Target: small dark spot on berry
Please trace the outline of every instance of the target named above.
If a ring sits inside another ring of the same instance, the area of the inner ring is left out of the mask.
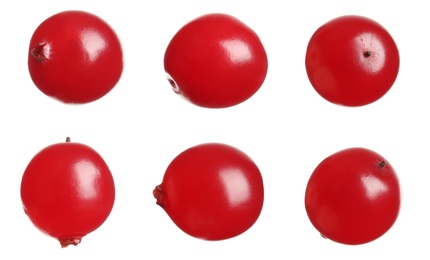
[[[371,51],[365,51],[364,53],[364,57],[368,58],[369,57],[373,54],[372,53]]]

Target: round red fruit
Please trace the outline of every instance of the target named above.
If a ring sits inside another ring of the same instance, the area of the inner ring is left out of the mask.
[[[399,69],[399,52],[394,40],[385,28],[375,21],[365,17],[353,15],[348,15],[336,18],[326,23],[316,30],[309,41],[307,49],[305,63],[308,77],[315,90],[325,99],[333,103],[346,106],[361,106],[369,104],[379,99],[388,92],[396,80]]]
[[[43,149],[34,156],[26,168],[22,178],[21,187],[21,195],[24,211],[35,226],[48,235],[59,240],[63,248],[71,244],[76,245],[81,242],[82,237],[95,230],[107,219],[113,207],[115,196],[115,189],[112,175],[107,165],[101,156],[93,149],[87,145],[71,142],[68,138],[66,142],[51,145]]]
[[[169,165],[164,175],[162,183],[156,187],[153,193],[159,205],[163,208],[177,226],[186,233],[194,237],[206,240],[221,240],[235,237],[249,229],[257,220],[262,209],[264,196],[263,181],[259,170],[255,163],[246,154],[234,147],[217,143],[208,143],[192,147],[179,154]]]
[[[310,221],[323,237],[344,244],[354,245],[367,243],[380,237],[388,231],[396,221],[400,208],[400,188],[398,178],[391,164],[382,156],[371,150],[363,148],[349,148],[333,154],[322,161],[313,172],[308,182],[305,195],[305,207]]]
[[[193,20],[185,25],[174,35],[165,52],[164,61],[164,67],[174,91],[198,106],[210,108],[222,108],[236,105],[248,99],[256,93],[264,82],[267,73],[268,63],[266,52],[258,36],[252,29],[236,18],[225,14],[216,13],[204,15]]]
[[[119,80],[123,70],[123,56],[120,42],[115,32],[104,20],[93,14],[81,11],[65,11],[56,14],[43,21],[33,33],[30,43],[28,57],[28,67],[31,78],[36,86],[46,95],[66,103],[80,104],[94,101],[102,97],[112,90]]]

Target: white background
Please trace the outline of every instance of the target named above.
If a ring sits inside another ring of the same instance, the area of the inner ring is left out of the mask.
[[[375,259],[406,258],[413,254],[425,259],[430,257],[428,246],[430,196],[428,163],[430,94],[428,75],[430,58],[428,28],[430,17],[423,1],[331,1],[327,0],[281,1],[220,0],[212,1],[183,0],[157,1],[53,1],[40,0],[36,1],[0,1],[1,54],[0,71],[0,202],[0,259],[96,259],[126,257],[133,259],[265,259],[270,256],[275,259]],[[151,190],[161,182],[166,167],[177,154],[194,145],[213,141],[226,143],[241,149],[254,159],[263,174],[265,189],[265,203],[261,216],[253,227],[238,237],[224,241],[212,242],[195,239],[180,231],[156,203]],[[266,80],[261,88],[252,98],[237,106],[225,109],[214,110],[197,107],[174,94],[164,75],[163,60],[165,48],[176,31],[192,18],[211,12],[223,12],[237,17],[256,31],[268,53],[269,68]],[[23,171],[32,157],[45,146],[64,141],[66,137],[91,146],[102,155],[110,167],[116,183],[116,199],[114,209],[106,222],[97,230],[84,237],[81,244],[62,249],[58,241],[45,235],[34,227],[22,210],[20,195],[20,183]],[[362,146],[380,153],[394,166],[402,184],[402,208],[396,223],[383,237],[365,245],[349,246],[323,239],[309,222],[304,207],[304,192],[308,178],[318,163],[333,152],[353,146]],[[93,12],[109,23],[117,33],[123,45],[125,68],[120,82],[108,95],[93,103],[78,106],[66,105],[44,96],[32,83],[27,68],[28,45],[33,32],[42,21],[55,13],[71,9]],[[310,85],[305,72],[304,59],[308,41],[315,30],[330,19],[347,14],[356,14],[366,16],[379,22],[390,32],[400,50],[401,64],[397,80],[390,91],[379,101],[363,107],[349,108],[331,104],[319,96]]]

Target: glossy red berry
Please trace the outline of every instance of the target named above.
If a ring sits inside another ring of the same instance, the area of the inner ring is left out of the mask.
[[[28,55],[28,67],[30,75],[35,85],[46,95],[66,103],[74,103],[78,104],[92,102],[102,97],[112,90],[119,80],[123,69],[123,56],[120,41],[113,29],[104,20],[93,14],[81,11],[65,11],[56,14],[43,21],[33,33],[30,43]]]
[[[324,237],[340,243],[354,245],[368,243],[380,237],[388,231],[396,221],[400,208],[400,185],[395,171],[389,162],[383,157],[374,151],[363,148],[349,148],[333,154],[322,161],[315,169],[308,182],[305,197],[305,205],[307,213],[312,224]]]
[[[21,187],[21,195],[24,211],[35,226],[48,235],[59,240],[63,248],[71,244],[76,245],[80,243],[82,238],[102,225],[109,215],[113,207],[115,196],[115,189],[112,175],[107,165],[101,156],[93,149],[87,145],[71,142],[69,139],[65,142],[51,145],[43,149],[33,157],[26,168],[22,178]]]
[[[346,106],[361,106],[369,104],[379,99],[388,92],[396,80],[399,69],[399,53],[394,40],[385,28],[375,21],[365,17],[352,15],[338,17],[326,23],[315,31],[308,44],[305,61],[307,74],[314,89],[324,98],[333,103]]]
[[[248,99],[258,91],[265,79],[268,67],[268,62],[265,50],[258,36],[252,29],[236,18],[225,14],[216,13],[201,16],[184,25],[172,38],[165,52],[164,61],[164,67],[174,91],[198,106],[212,108],[222,108],[236,105]]]
[[[162,183],[156,187],[153,193],[159,205],[163,208],[177,226],[186,233],[194,237],[207,240],[221,240],[235,237],[249,229],[257,220],[262,209],[264,196],[263,180],[257,165],[244,153],[238,149],[228,145],[216,143],[208,143],[192,147],[179,154],[169,165],[164,175]]]

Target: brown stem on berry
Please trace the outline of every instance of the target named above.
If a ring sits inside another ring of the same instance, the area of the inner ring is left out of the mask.
[[[373,54],[372,53],[371,51],[365,51],[364,53],[364,57],[368,58],[369,57]]]
[[[48,61],[48,47],[46,43],[37,43],[31,51],[31,54],[34,59],[39,62],[45,62],[47,59]]]
[[[71,142],[71,138],[70,137],[66,137],[66,142],[69,143]]]
[[[78,245],[81,241],[82,237],[78,236],[73,237],[61,238],[58,239],[60,243],[62,248],[65,248],[69,246],[70,245],[74,245],[74,246]]]
[[[165,202],[165,196],[163,187],[161,185],[157,185],[153,191],[153,195],[156,199],[156,204],[164,208]]]
[[[385,161],[382,161],[381,163],[380,161],[379,168],[384,168],[386,166],[386,162]]]

